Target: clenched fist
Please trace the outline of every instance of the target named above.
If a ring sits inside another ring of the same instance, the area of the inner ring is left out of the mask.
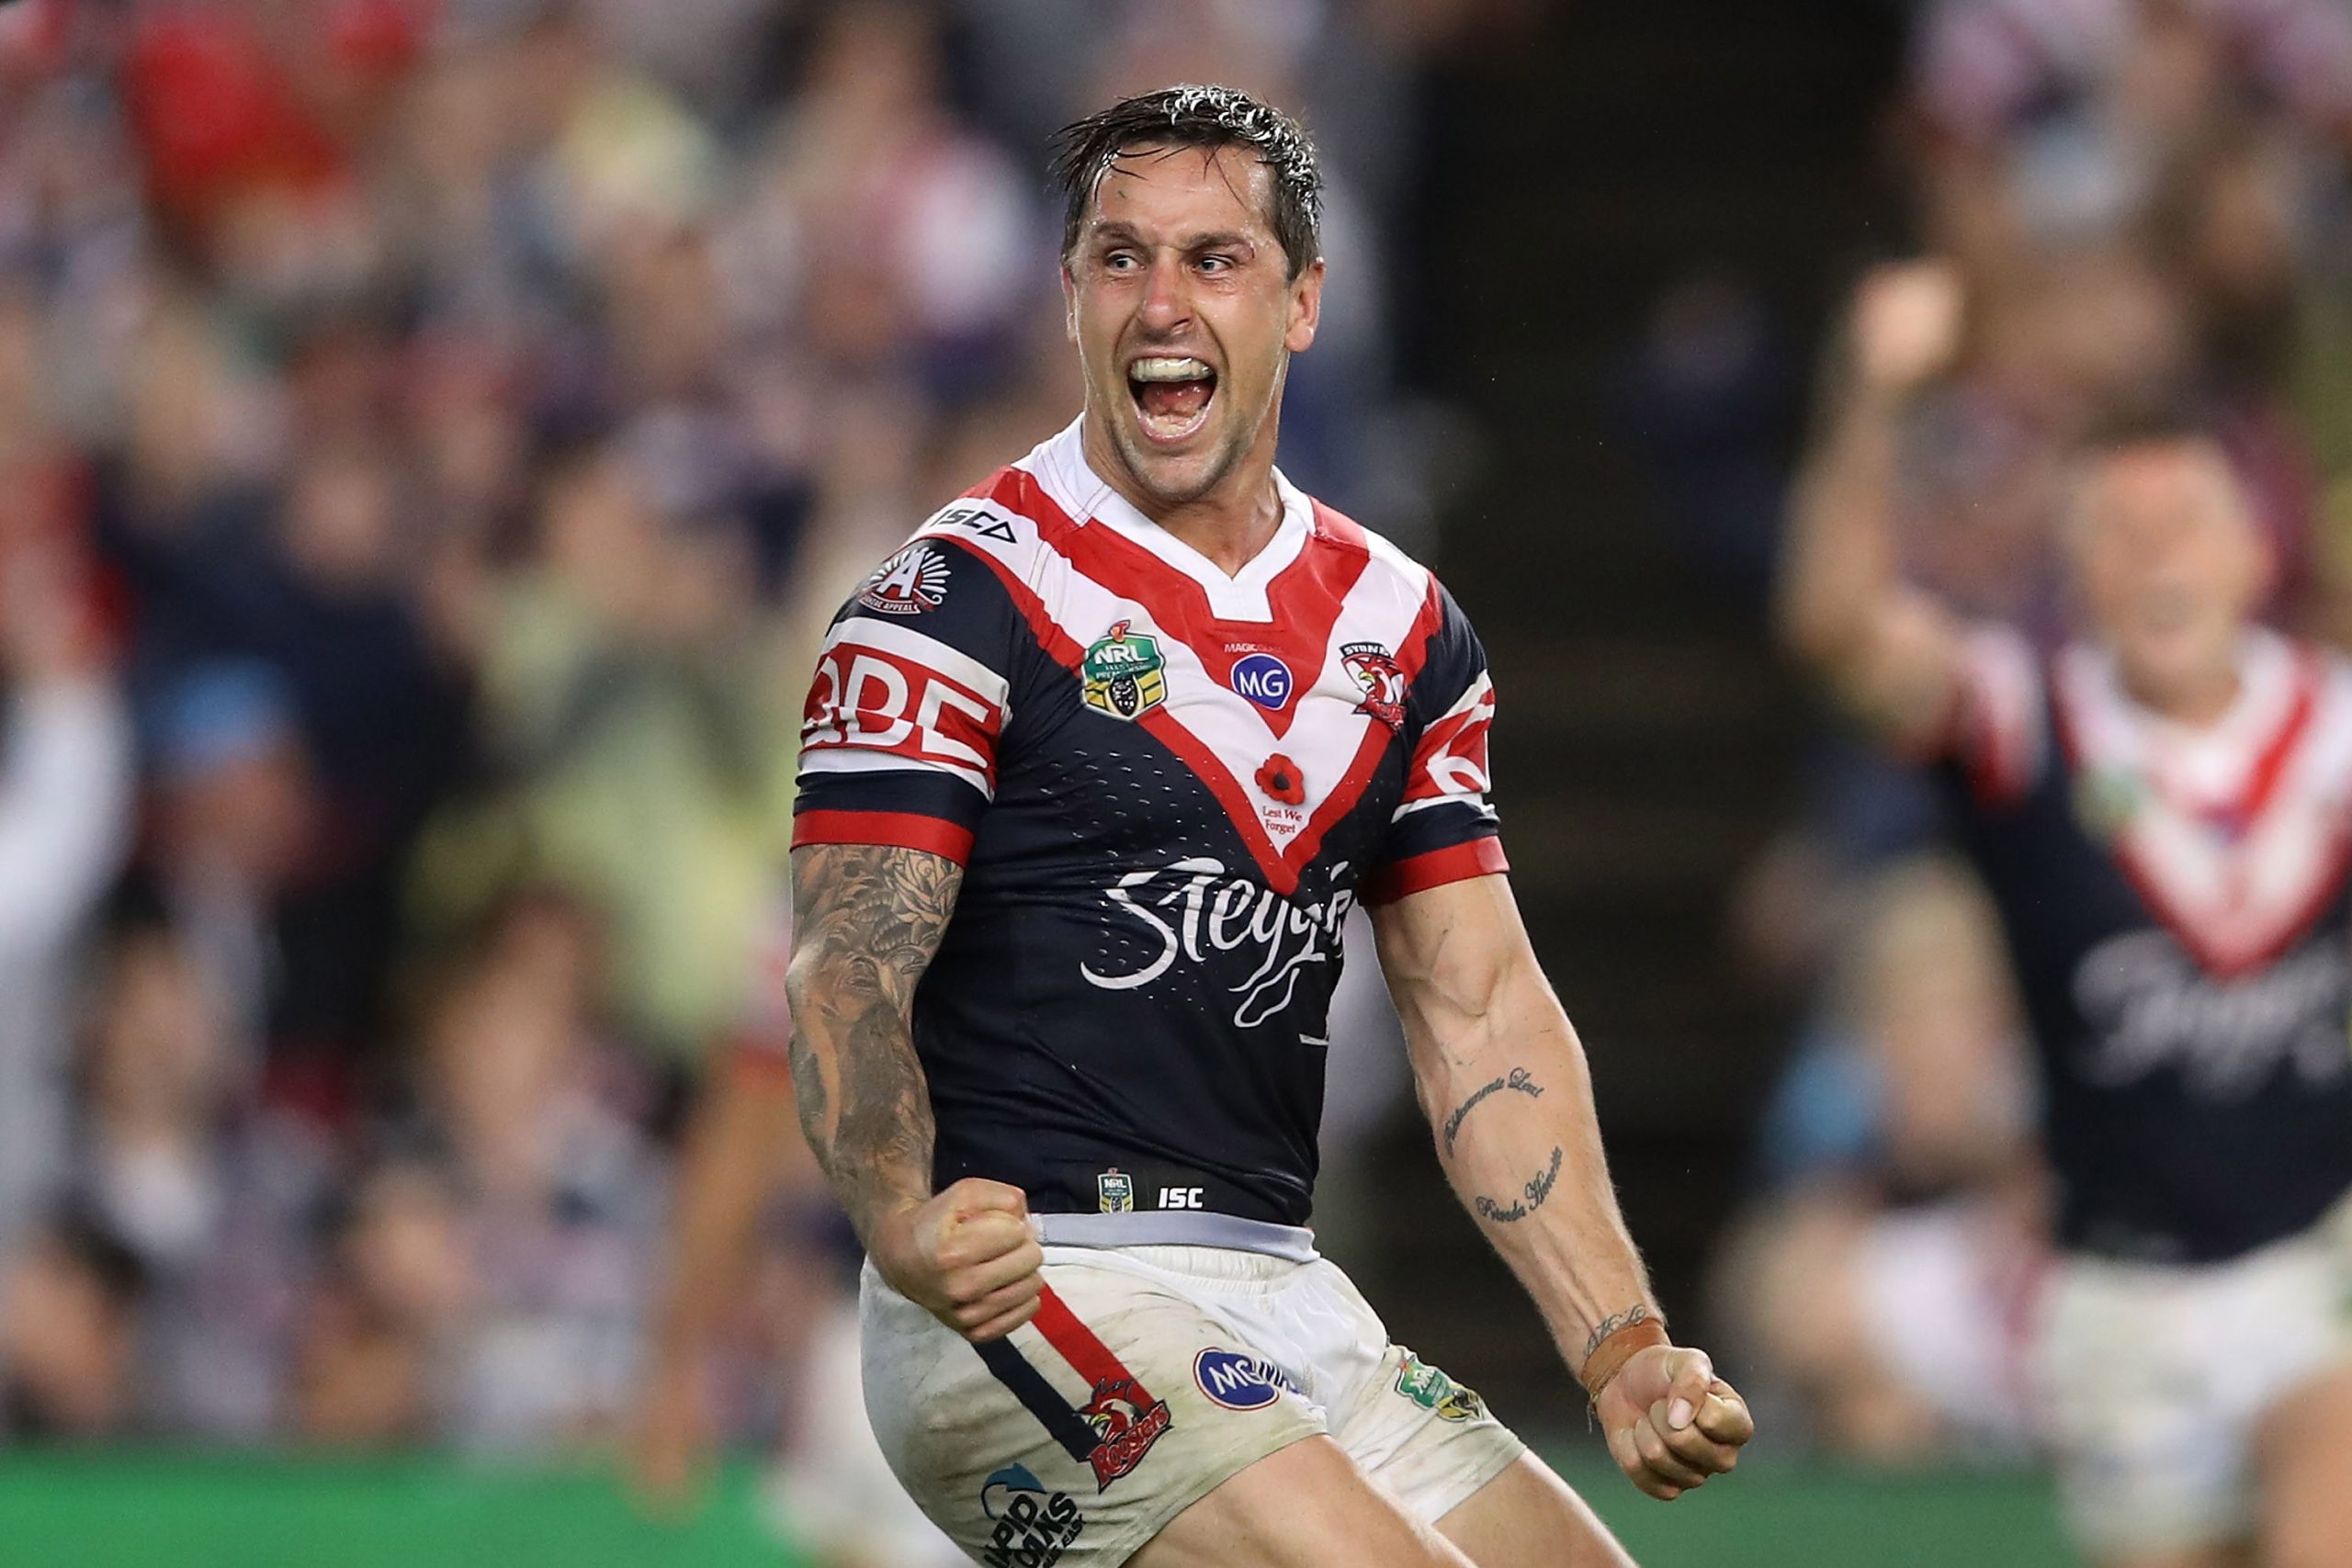
[[[1736,1466],[1740,1448],[1754,1436],[1755,1427],[1744,1402],[1730,1384],[1714,1376],[1711,1362],[1702,1350],[1655,1345],[1634,1354],[1603,1387],[1594,1404],[1611,1454],[1636,1487],[1652,1496],[1668,1501]]]
[[[1958,268],[1944,261],[1925,260],[1880,265],[1866,275],[1857,288],[1850,309],[1849,345],[1854,369],[1864,388],[1881,396],[1905,398],[1951,367],[1961,351],[1966,296]]]
[[[875,1230],[870,1249],[876,1269],[892,1287],[973,1342],[1001,1338],[1036,1314],[1042,1286],[1042,1251],[1031,1224],[1023,1193],[1017,1188],[977,1177],[956,1181],[921,1205],[894,1212]]]

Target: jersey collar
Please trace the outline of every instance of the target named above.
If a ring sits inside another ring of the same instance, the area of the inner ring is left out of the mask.
[[[1274,536],[1239,571],[1230,576],[1197,550],[1143,514],[1090,467],[1082,449],[1082,416],[1035,449],[1020,466],[1033,473],[1051,498],[1080,525],[1102,525],[1136,544],[1168,567],[1198,584],[1207,597],[1213,615],[1221,620],[1266,623],[1274,619],[1268,597],[1268,585],[1299,557],[1316,526],[1311,501],[1277,468],[1272,474],[1283,512]]]

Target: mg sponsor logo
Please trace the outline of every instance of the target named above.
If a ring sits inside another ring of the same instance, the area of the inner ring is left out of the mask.
[[[1283,1370],[1263,1358],[1212,1347],[1199,1351],[1193,1365],[1196,1382],[1205,1395],[1222,1407],[1238,1411],[1260,1409],[1274,1404],[1283,1391],[1299,1393],[1296,1383]]]
[[[1235,662],[1229,674],[1232,689],[1259,706],[1272,710],[1280,709],[1290,699],[1295,684],[1292,671],[1281,659],[1269,653],[1259,652],[1250,654]]]

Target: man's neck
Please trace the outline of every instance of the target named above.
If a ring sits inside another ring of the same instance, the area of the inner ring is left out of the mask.
[[[1171,504],[1153,499],[1136,480],[1096,419],[1090,413],[1081,423],[1082,455],[1097,476],[1145,517],[1197,552],[1229,576],[1236,575],[1272,541],[1283,520],[1283,506],[1272,476],[1275,442],[1271,428],[1210,491],[1191,501]]]
[[[2234,660],[2229,665],[2206,672],[2198,679],[2159,691],[2143,689],[2133,682],[2128,671],[2120,671],[2126,692],[2143,707],[2187,729],[2205,729],[2221,720],[2236,702],[2244,682]]]

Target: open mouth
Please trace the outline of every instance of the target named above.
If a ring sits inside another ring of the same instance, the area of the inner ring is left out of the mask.
[[[1216,374],[1205,362],[1193,356],[1146,356],[1130,363],[1127,380],[1144,434],[1154,442],[1173,444],[1193,435],[1204,425],[1216,389]]]

